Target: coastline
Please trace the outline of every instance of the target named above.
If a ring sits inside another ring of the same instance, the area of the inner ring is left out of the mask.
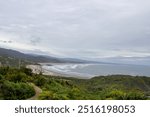
[[[42,68],[42,65],[27,65],[26,68],[28,68],[32,70],[32,73],[37,74],[38,74],[42,73],[43,75],[52,76],[58,76],[67,77],[71,77],[81,79],[90,79],[91,77],[86,76],[88,77],[84,76],[83,76],[79,74],[80,75],[72,74],[67,74],[54,71],[53,71],[46,69]]]

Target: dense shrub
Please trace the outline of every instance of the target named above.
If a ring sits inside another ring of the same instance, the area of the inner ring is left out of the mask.
[[[54,93],[49,91],[44,91],[39,97],[39,99],[44,100],[55,100]]]
[[[118,90],[114,90],[112,91],[107,94],[106,95],[106,99],[122,100],[143,100],[147,99],[145,95],[144,96],[144,92],[143,94],[142,92],[137,90],[125,92],[125,91]]]
[[[0,74],[5,75],[8,73],[9,67],[0,67]]]
[[[3,77],[0,73],[0,80],[4,79],[3,78]]]
[[[107,95],[106,93],[106,99],[111,99],[122,100],[126,98],[126,93],[122,91],[118,90],[114,90],[110,91]]]
[[[6,77],[7,80],[17,83],[15,82],[28,82],[30,79],[31,78],[24,73],[22,72],[18,72],[20,73],[12,74],[7,74]]]
[[[4,96],[4,99],[11,100],[25,99],[29,98],[35,94],[34,88],[30,85],[26,83],[15,83],[7,81],[5,81],[2,86],[2,92]]]
[[[32,76],[32,70],[28,68],[22,67],[21,70],[21,72],[25,73],[27,75]]]
[[[69,99],[77,99],[75,100],[79,99],[83,99],[80,97],[82,97],[82,93],[81,92],[78,88],[74,87],[75,88],[72,88],[70,92],[68,94]]]
[[[44,85],[47,81],[45,77],[41,75],[38,75],[34,77],[34,83],[38,86],[44,86]]]
[[[144,93],[143,92],[139,91],[132,91],[126,94],[126,100],[144,100],[148,98],[144,95]]]
[[[42,100],[69,100],[69,99],[66,94],[60,94],[49,91],[44,91],[41,95],[40,93],[39,99]]]

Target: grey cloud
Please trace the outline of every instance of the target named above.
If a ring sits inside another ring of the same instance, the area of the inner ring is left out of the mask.
[[[0,0],[0,32],[7,32],[5,33],[16,35],[16,38],[13,38],[13,41],[15,41],[45,48],[49,51],[53,50],[57,48],[58,53],[61,53],[67,56],[82,56],[84,57],[92,55],[98,56],[102,55],[102,51],[107,52],[108,56],[112,56],[120,54],[120,51],[116,50],[136,50],[137,54],[141,50],[149,51],[150,49],[149,43],[150,43],[149,36],[150,38],[150,6],[149,8],[150,1],[148,0],[143,1],[143,0],[95,0],[79,0],[81,1],[73,0],[8,0],[6,1]],[[67,50],[77,50],[73,52],[67,52]],[[87,50],[91,50],[90,52]],[[115,52],[111,51],[115,50]]]

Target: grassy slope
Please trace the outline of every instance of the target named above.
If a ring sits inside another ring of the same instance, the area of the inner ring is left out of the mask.
[[[150,78],[146,77],[138,77],[119,75],[114,75],[112,76],[101,76],[93,78],[88,80],[83,79],[67,78],[63,77],[45,76],[46,77],[42,76],[43,77],[41,81],[42,81],[40,85],[37,82],[36,85],[39,85],[43,90],[43,92],[39,98],[40,99],[146,99],[146,98],[150,93]]]

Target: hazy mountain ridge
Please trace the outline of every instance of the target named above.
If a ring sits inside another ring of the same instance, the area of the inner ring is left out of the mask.
[[[42,62],[49,63],[47,62],[60,63],[82,63],[91,62],[89,61],[83,60],[71,58],[58,58],[44,55],[40,55],[32,54],[34,55],[30,54],[25,54],[21,52],[15,50],[0,48],[0,56],[3,57],[7,57],[11,58],[20,59],[33,62],[40,63],[38,62]]]

